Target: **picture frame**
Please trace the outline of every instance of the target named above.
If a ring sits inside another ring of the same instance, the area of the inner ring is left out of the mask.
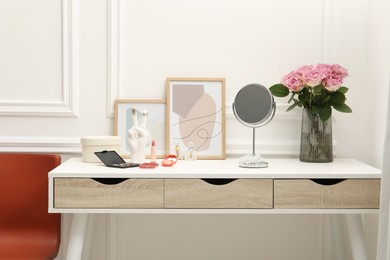
[[[226,159],[226,130],[225,124],[226,119],[225,100],[225,78],[167,78],[166,89],[167,95],[166,110],[167,130],[166,128],[167,138],[167,154],[188,154],[191,150],[195,151],[196,159]]]
[[[120,136],[122,140],[120,148],[120,155],[124,158],[131,158],[131,151],[127,139],[128,130],[133,126],[132,117],[132,108],[135,108],[139,111],[148,110],[147,129],[151,132],[152,139],[155,140],[156,146],[156,158],[164,158],[166,151],[166,104],[165,100],[148,100],[142,99],[138,100],[126,99],[118,99],[114,101],[115,111],[115,126],[114,131],[115,135]],[[146,151],[151,151],[151,143],[146,147]],[[138,111],[138,121],[141,122],[141,113]],[[146,153],[146,158],[150,158],[150,153]]]

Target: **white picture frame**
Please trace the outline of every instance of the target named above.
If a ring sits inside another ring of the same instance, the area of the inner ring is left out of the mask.
[[[133,107],[142,112],[145,108],[148,112],[148,116],[147,127],[151,133],[152,137],[155,141],[156,145],[156,158],[164,158],[166,150],[166,104],[164,100],[140,100],[118,99],[114,102],[115,110],[115,135],[120,136],[122,140],[120,150],[120,155],[125,158],[131,158],[131,151],[127,139],[128,130],[133,126],[131,112]],[[150,146],[149,144],[145,151],[150,151]],[[145,157],[150,158],[150,153],[147,153]],[[140,120],[141,116],[139,113],[138,117]]]

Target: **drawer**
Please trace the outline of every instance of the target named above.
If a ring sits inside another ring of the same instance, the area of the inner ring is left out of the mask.
[[[165,179],[165,207],[168,208],[272,208],[273,204],[273,179]]]
[[[306,179],[276,179],[274,182],[274,207],[277,208],[357,208],[379,208],[380,188],[380,179],[346,179],[334,184],[329,184],[317,183],[312,180]]]
[[[54,178],[54,208],[163,208],[164,203],[163,199],[164,195],[164,179],[119,179],[119,183],[115,183],[115,179],[101,179],[97,180],[86,178]],[[107,180],[116,184],[105,184]]]

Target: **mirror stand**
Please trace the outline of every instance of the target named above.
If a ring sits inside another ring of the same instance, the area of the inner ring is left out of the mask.
[[[257,128],[253,128],[253,141],[252,154],[248,154],[240,158],[239,163],[239,167],[246,168],[264,168],[268,167],[268,162],[264,161],[261,156],[260,154],[256,154],[255,149],[255,129]]]
[[[268,167],[268,162],[264,161],[260,155],[255,153],[255,128],[263,126],[271,121],[275,113],[275,103],[271,92],[265,87],[259,84],[254,83],[245,86],[237,93],[232,108],[233,108],[233,112],[238,121],[242,124],[253,129],[253,141],[252,154],[248,154],[240,158],[239,163],[239,167],[248,168],[264,168]]]

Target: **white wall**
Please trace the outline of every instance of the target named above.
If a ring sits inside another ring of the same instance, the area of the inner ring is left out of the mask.
[[[383,0],[314,0],[276,0],[272,1],[246,0],[239,1],[229,0],[167,1],[73,0],[17,0],[11,1],[1,0],[0,5],[0,127],[0,151],[60,152],[65,158],[80,153],[79,137],[85,135],[98,135],[113,134],[113,102],[116,98],[127,99],[165,99],[165,79],[170,76],[185,77],[226,77],[227,135],[227,152],[234,156],[250,151],[251,130],[239,125],[232,115],[231,104],[237,91],[247,83],[256,82],[269,86],[279,81],[282,76],[299,66],[321,62],[339,63],[349,70],[350,75],[345,84],[351,89],[347,95],[353,114],[334,113],[334,134],[336,157],[353,157],[380,168],[384,130],[384,110],[388,85],[389,45],[381,41],[388,31],[385,18],[390,8]],[[323,248],[320,216],[165,216],[122,216],[97,216],[97,236],[92,245],[94,249],[91,259],[115,259],[135,252],[135,259],[154,259],[159,256],[169,259],[192,259],[236,259],[242,253],[245,259],[319,259],[327,254]],[[277,99],[277,114],[271,123],[257,131],[257,150],[266,156],[297,156],[299,147],[300,111],[285,112],[287,99]],[[370,231],[370,242],[376,239],[376,215],[367,218],[366,224]],[[106,231],[109,237],[117,236],[128,241],[106,250]],[[70,216],[64,216],[64,242],[69,225]],[[119,223],[121,232],[113,235],[111,226]],[[375,241],[370,247],[371,259],[375,255]],[[349,253],[343,252],[341,259],[347,259]],[[175,234],[167,240],[163,234]]]

